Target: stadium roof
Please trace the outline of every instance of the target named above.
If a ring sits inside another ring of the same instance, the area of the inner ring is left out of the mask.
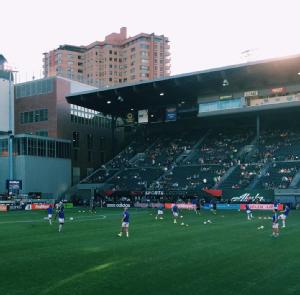
[[[204,98],[223,95],[252,90],[285,86],[295,84],[300,84],[300,55],[296,55],[283,58],[265,60],[246,63],[211,69],[168,77],[149,81],[112,87],[77,93],[67,96],[67,101],[73,104],[99,111],[105,114],[109,114],[117,116],[122,116],[131,111],[132,109],[137,110],[173,106],[180,104],[183,102],[187,105],[195,105],[199,97]],[[223,85],[226,80],[226,86]]]

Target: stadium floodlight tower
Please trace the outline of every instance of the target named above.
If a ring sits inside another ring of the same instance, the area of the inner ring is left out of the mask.
[[[9,74],[9,87],[8,92],[9,90],[8,100],[9,104],[8,113],[8,127],[9,127],[7,132],[8,136],[8,148],[9,168],[9,180],[14,180],[14,176],[13,155],[13,151],[14,131],[14,100],[13,89],[14,73],[18,72],[15,67],[6,64],[4,68]]]

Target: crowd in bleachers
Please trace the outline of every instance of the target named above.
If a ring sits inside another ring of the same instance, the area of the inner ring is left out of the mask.
[[[222,185],[222,188],[229,188],[242,189],[247,188],[255,177],[257,177],[263,165],[262,163],[242,163],[244,164],[237,165],[235,169]]]
[[[257,187],[263,188],[266,189],[273,189],[277,188],[281,189],[285,189],[289,187],[296,173],[299,171],[300,167],[300,162],[276,162],[278,163],[273,163],[270,168],[266,173],[261,179]]]
[[[249,143],[253,137],[253,133],[250,132],[238,133],[221,132],[217,134],[213,133],[206,138],[203,143],[192,157],[188,160],[188,164],[220,164],[226,167],[232,166],[237,162],[238,158],[238,154],[242,147]]]
[[[151,139],[136,140],[113,159],[84,181],[86,182],[107,182],[117,190],[144,190],[148,189],[173,190],[197,190],[215,188],[245,189],[252,184],[252,188],[272,189],[277,188],[288,188],[291,184],[300,167],[300,131],[278,130],[261,131],[259,141],[255,141],[254,133],[248,130],[240,131],[211,131],[208,135],[204,132],[196,131],[174,134],[162,134]],[[242,149],[250,144],[254,147],[250,150]]]

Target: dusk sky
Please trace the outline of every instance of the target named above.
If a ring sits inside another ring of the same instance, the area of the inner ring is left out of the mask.
[[[1,3],[0,23],[1,27],[0,52],[5,56],[9,63],[19,69],[18,81],[31,80],[32,76],[40,78],[42,74],[42,53],[54,49],[63,44],[82,45],[87,45],[97,40],[102,41],[105,36],[113,32],[119,32],[120,27],[127,27],[128,35],[133,36],[141,32],[148,33],[162,34],[169,37],[171,49],[171,75],[245,62],[242,52],[250,49],[252,53],[248,60],[254,60],[300,53],[299,22],[300,1],[294,0],[281,1],[277,0],[188,0],[184,1],[164,0],[158,0],[146,1],[142,0],[112,1],[87,0],[83,1],[59,0],[46,1],[42,0],[11,0]]]

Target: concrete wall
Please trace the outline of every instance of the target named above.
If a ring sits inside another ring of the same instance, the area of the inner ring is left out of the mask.
[[[54,197],[57,197],[71,186],[71,160],[69,159],[46,158],[42,157],[24,156],[18,156],[14,158],[14,179],[18,180],[22,180],[23,186],[21,193],[26,194],[30,192],[42,192],[42,195]],[[8,177],[8,157],[0,157],[0,193],[6,192],[5,184]]]

